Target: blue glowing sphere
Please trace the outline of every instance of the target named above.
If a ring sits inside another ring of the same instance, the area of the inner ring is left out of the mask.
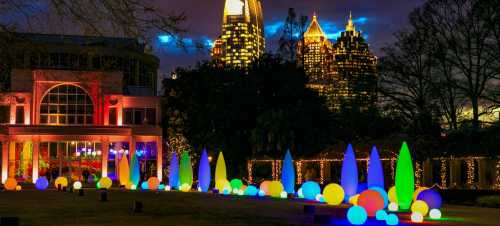
[[[252,185],[248,185],[244,192],[244,195],[250,196],[254,196],[258,195],[259,190],[254,186]]]
[[[302,185],[302,193],[305,199],[312,200],[316,200],[316,196],[319,194],[321,194],[321,189],[318,183],[313,181],[308,181],[303,184]]]
[[[363,207],[359,206],[353,206],[348,209],[347,216],[348,221],[353,225],[360,225],[364,224],[367,220],[368,216],[366,211]]]
[[[399,223],[399,219],[397,215],[395,214],[388,214],[385,219],[387,225],[398,225]]]
[[[47,177],[39,177],[36,181],[35,186],[37,190],[41,190],[41,191],[46,189],[48,187],[49,183],[47,179],[45,178]]]
[[[143,181],[145,182],[142,182],[141,187],[141,189],[146,190],[150,189],[149,188],[148,182],[147,181]]]
[[[427,203],[429,209],[440,209],[442,205],[442,200],[441,196],[438,191],[437,191],[434,189],[427,189],[419,193],[418,197],[417,195],[417,200],[421,200]]]
[[[386,220],[387,214],[385,210],[378,210],[376,213],[375,217],[377,218],[375,219],[382,221],[382,220]]]
[[[369,190],[373,190],[379,192],[379,194],[383,197],[384,201],[384,208],[386,208],[387,207],[389,202],[388,197],[388,196],[387,192],[383,189],[379,187],[370,187]]]

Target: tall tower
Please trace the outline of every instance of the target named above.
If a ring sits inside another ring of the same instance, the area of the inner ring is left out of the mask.
[[[370,52],[369,47],[362,35],[360,31],[357,31],[352,19],[351,13],[345,29],[334,45],[334,58],[333,63],[337,76],[335,83],[336,101],[335,109],[339,109],[341,105],[349,107],[353,106],[357,107],[361,110],[365,110],[375,105],[377,98],[376,92],[377,86],[377,58]]]
[[[222,28],[222,33],[218,40],[216,40],[212,53],[212,57],[226,66],[237,67],[243,68],[248,66],[252,61],[258,58],[264,53],[265,47],[264,31],[262,7],[260,0],[226,0],[224,10]]]

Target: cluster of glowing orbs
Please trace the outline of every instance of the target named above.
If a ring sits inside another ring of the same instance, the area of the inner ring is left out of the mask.
[[[149,189],[148,182],[147,181],[143,181],[141,184],[141,189],[144,190],[148,190]]]
[[[383,188],[385,187],[384,182],[384,174],[382,164],[377,150],[375,146],[373,146],[370,156],[368,170],[367,182],[367,186],[368,188],[373,187],[378,187]]]
[[[393,202],[391,202],[390,204],[389,202],[388,209],[390,211],[395,212],[399,210],[399,207],[397,203]]]
[[[319,185],[317,182],[312,181],[308,181],[304,183],[303,182],[301,189],[302,187],[302,192],[305,199],[310,200],[315,200],[317,195],[322,193]]]
[[[418,212],[422,214],[424,216],[426,216],[429,210],[428,204],[421,200],[416,200],[411,206],[411,211],[414,212]]]
[[[416,201],[419,194],[423,191],[429,188],[425,187],[417,187],[417,190],[416,188],[413,194],[413,201]]]
[[[384,211],[386,210],[378,210],[375,215],[375,218],[378,220],[383,221],[381,220],[386,220],[387,214],[388,213]]]
[[[284,189],[284,187],[280,181],[273,181],[269,184],[268,191],[268,195],[275,198],[281,198],[281,195]]]
[[[328,203],[330,205],[337,205],[341,204],[344,199],[344,195],[345,196],[343,188],[339,185],[334,183],[331,183],[326,186],[323,191],[323,196],[327,204]]]
[[[398,203],[400,208],[405,210],[409,209],[413,199],[414,187],[414,176],[413,165],[411,157],[410,152],[406,143],[407,142],[403,142],[398,158],[396,167],[395,176],[396,191]]]
[[[370,217],[374,217],[377,211],[380,210],[384,209],[384,200],[382,196],[381,196],[379,192],[372,190],[367,190],[363,192],[359,195],[358,201],[358,205],[363,207],[366,211],[368,216]]]
[[[160,180],[159,182],[158,178],[154,177],[150,177],[147,181],[148,187],[150,190],[154,190],[153,191],[158,189],[158,185],[160,184]]]
[[[429,212],[429,216],[430,218],[435,220],[440,219],[441,219],[442,215],[441,211],[438,209],[431,209]]]
[[[360,225],[364,224],[367,220],[368,216],[366,211],[363,207],[359,206],[353,206],[349,208],[347,212],[347,218],[350,224],[351,223],[353,225]]]
[[[130,180],[130,171],[129,164],[126,154],[125,156],[124,154],[119,163],[119,181],[120,185],[126,185]]]
[[[49,183],[46,177],[42,176],[44,177],[40,177],[36,180],[35,187],[38,190],[42,190],[40,191],[47,189],[47,188],[49,185]]]
[[[215,172],[215,180],[216,186],[215,186],[219,191],[219,193],[222,193],[224,189],[227,185],[226,186],[226,182],[229,184],[228,180],[227,182],[226,166],[223,154],[224,153],[220,152],[217,160]]]
[[[271,181],[266,181],[268,180],[264,181],[260,184],[260,186],[259,187],[260,191],[264,192],[265,195],[268,195],[269,193],[269,186],[271,183]]]
[[[75,181],[73,184],[73,189],[78,190],[80,190],[82,187],[82,183],[79,181]]]
[[[388,190],[388,196],[389,202],[396,203],[398,203],[397,197],[396,188],[397,187],[393,186]]]
[[[387,192],[383,189],[379,187],[373,187],[369,188],[369,190],[373,190],[379,192],[379,193],[382,197],[384,200],[384,208],[386,208],[387,207],[389,203],[388,196]]]
[[[354,151],[351,144],[349,144],[344,156],[341,173],[341,186],[342,186],[344,190],[345,196],[347,199],[352,196],[356,194],[357,194],[358,178],[358,174],[357,165],[355,157]]]
[[[109,189],[112,185],[112,180],[108,177],[102,177],[97,184],[99,190],[100,189]]]
[[[181,156],[180,166],[179,175],[179,180],[181,185],[188,184],[191,188],[193,181],[193,175],[191,162],[190,157],[187,151],[184,151]]]
[[[198,175],[199,187],[201,192],[207,192],[209,188],[210,184],[211,176],[211,170],[210,168],[208,155],[205,149],[204,149],[200,158],[200,162],[199,166]]]
[[[281,181],[283,185],[284,189],[287,193],[292,194],[295,192],[295,171],[292,157],[289,150],[287,150],[283,163],[281,178]]]
[[[169,169],[169,186],[172,188],[178,188],[179,184],[179,165],[178,158],[176,152],[173,152],[172,155],[170,162]]]
[[[243,182],[239,179],[233,179],[230,181],[230,185],[231,189],[232,189],[235,190],[233,189],[240,190],[242,188],[243,184]]]
[[[68,181],[66,177],[60,177],[56,178],[56,179],[54,183],[54,184],[57,189],[60,185],[61,188],[69,186],[68,185]]]
[[[231,188],[230,183],[227,179],[223,179],[216,182],[216,187],[221,194],[224,193],[225,190],[229,191],[227,192],[231,191]]]
[[[412,213],[410,217],[411,221],[415,223],[419,223],[423,222],[424,218],[424,216],[419,212],[412,212]]]
[[[427,189],[423,191],[417,196],[417,200],[421,200],[426,202],[430,209],[438,209],[442,207],[442,198],[438,191],[437,191],[434,189]]]
[[[399,219],[397,215],[395,214],[388,214],[385,219],[387,225],[392,225],[390,226],[398,225],[399,223]]]
[[[131,183],[136,186],[139,184],[140,180],[140,175],[139,162],[136,155],[133,155],[131,158],[130,168],[130,172],[129,174]],[[126,185],[127,186],[128,182]]]
[[[354,205],[358,205],[358,200],[360,195],[359,194],[355,194],[357,195],[352,196],[349,198],[348,203]]]

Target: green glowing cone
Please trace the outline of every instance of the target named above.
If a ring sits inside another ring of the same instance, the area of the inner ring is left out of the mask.
[[[180,171],[179,178],[181,186],[187,184],[187,186],[191,187],[192,185],[193,178],[192,167],[189,154],[186,151],[182,153],[181,158],[180,167]]]
[[[395,182],[397,198],[400,209],[406,210],[410,208],[413,197],[414,189],[414,174],[411,156],[406,142],[404,142],[401,148],[397,162],[396,170],[395,175]]]

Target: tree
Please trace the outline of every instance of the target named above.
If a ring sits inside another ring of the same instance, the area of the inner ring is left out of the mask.
[[[281,37],[279,41],[279,47],[278,52],[283,59],[294,62],[298,59],[296,59],[297,53],[297,49],[299,42],[303,42],[303,36],[306,31],[306,24],[308,20],[307,16],[297,16],[294,8],[290,8],[286,19],[283,28],[283,32]],[[303,48],[305,48],[303,44]]]

